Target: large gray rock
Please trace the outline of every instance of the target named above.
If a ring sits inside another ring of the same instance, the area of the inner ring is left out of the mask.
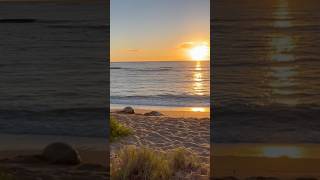
[[[58,164],[73,165],[79,164],[81,161],[78,151],[71,146],[67,144],[59,142],[57,142],[55,143],[49,144],[44,150],[42,154],[42,157],[47,161],[54,164]]]
[[[122,111],[121,109],[120,113],[129,114],[134,114],[135,112],[133,108],[129,106],[127,107],[125,107]]]
[[[148,112],[143,115],[147,116],[163,116],[163,114],[157,111],[150,111],[152,112]]]

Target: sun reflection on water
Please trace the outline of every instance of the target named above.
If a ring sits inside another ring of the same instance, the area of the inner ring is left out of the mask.
[[[288,54],[273,54],[271,58],[273,61],[284,62],[292,61],[296,58],[292,55]]]
[[[295,58],[291,51],[293,51],[295,47],[295,43],[292,37],[287,35],[275,35],[275,36],[271,38],[271,40],[270,44],[272,49],[271,56],[272,61],[279,62],[286,62],[295,60]]]
[[[293,146],[270,146],[268,147],[263,147],[261,151],[262,151],[262,155],[266,157],[270,157],[275,158],[280,157],[295,158],[299,158],[303,156],[303,153],[301,148]]]
[[[291,95],[296,94],[295,87],[297,84],[295,77],[298,75],[297,70],[297,66],[294,62],[296,58],[294,51],[296,48],[296,39],[290,34],[278,31],[270,35],[270,43],[269,41],[270,51],[269,53],[270,57],[270,68],[268,73],[269,79],[270,77],[269,85],[271,89],[272,96],[271,101],[273,102],[290,105],[298,104],[298,99],[293,99]],[[278,3],[273,14],[275,20],[273,26],[277,28],[286,28],[292,26],[292,18],[290,12],[288,0],[278,0]]]
[[[274,27],[284,28],[291,27],[292,25],[291,19],[292,19],[291,15],[289,13],[289,4],[287,0],[279,0],[277,6],[276,10],[274,11],[273,15],[276,20],[275,22],[274,20]]]
[[[292,37],[287,35],[281,35],[283,36],[272,37],[271,41],[271,45],[276,52],[279,53],[288,52],[292,51],[295,47],[294,41]]]
[[[199,61],[197,61],[196,66],[194,70],[193,79],[194,83],[193,84],[193,90],[196,95],[200,95],[200,96],[204,95],[204,82],[202,77],[203,75],[202,76],[202,71],[201,62]]]
[[[277,77],[271,85],[272,87],[276,88],[287,87],[292,86],[297,84],[290,78],[295,75],[296,75],[295,67],[289,67],[285,66],[283,67],[273,67],[272,72],[271,71],[272,76]]]

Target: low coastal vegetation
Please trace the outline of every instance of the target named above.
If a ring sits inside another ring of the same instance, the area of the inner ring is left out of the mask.
[[[149,149],[144,147],[140,148],[136,148],[135,146],[126,146],[117,154],[117,158],[113,159],[111,163],[111,180],[145,179],[146,180],[172,180],[184,178],[191,174],[195,172],[199,175],[201,170],[202,166],[200,162],[195,155],[189,152],[182,148],[176,149],[165,153]]]
[[[113,117],[110,117],[110,141],[112,142],[122,137],[124,137],[132,134],[132,130],[119,123],[117,119]]]

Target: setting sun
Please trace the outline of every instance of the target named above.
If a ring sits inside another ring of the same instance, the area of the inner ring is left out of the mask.
[[[198,45],[194,47],[189,50],[189,54],[192,60],[197,61],[208,60],[209,58],[209,47],[207,45],[203,44],[202,45]]]
[[[208,112],[208,108],[200,107],[192,107],[191,110],[193,112]]]

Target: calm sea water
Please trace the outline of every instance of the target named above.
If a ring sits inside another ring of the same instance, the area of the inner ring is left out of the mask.
[[[261,0],[257,1],[247,0],[215,0],[213,12],[214,16],[212,23],[213,34],[214,74],[212,74],[213,81],[213,94],[215,105],[215,111],[213,133],[214,142],[244,142],[315,143],[320,143],[320,53],[319,49],[320,37],[320,21],[319,0]]]
[[[210,104],[210,81],[209,77],[210,71],[210,63],[205,61],[197,62],[186,61],[184,62],[127,62],[129,63],[121,62],[113,62],[111,65],[111,96],[110,98],[111,104],[152,106],[179,107],[208,107]]]
[[[106,76],[107,68],[107,31],[105,3],[95,1],[91,3],[33,2],[0,2],[0,112],[0,133],[65,135],[80,136],[106,136],[106,123],[105,116],[107,80]],[[22,19],[19,24],[11,19]]]

